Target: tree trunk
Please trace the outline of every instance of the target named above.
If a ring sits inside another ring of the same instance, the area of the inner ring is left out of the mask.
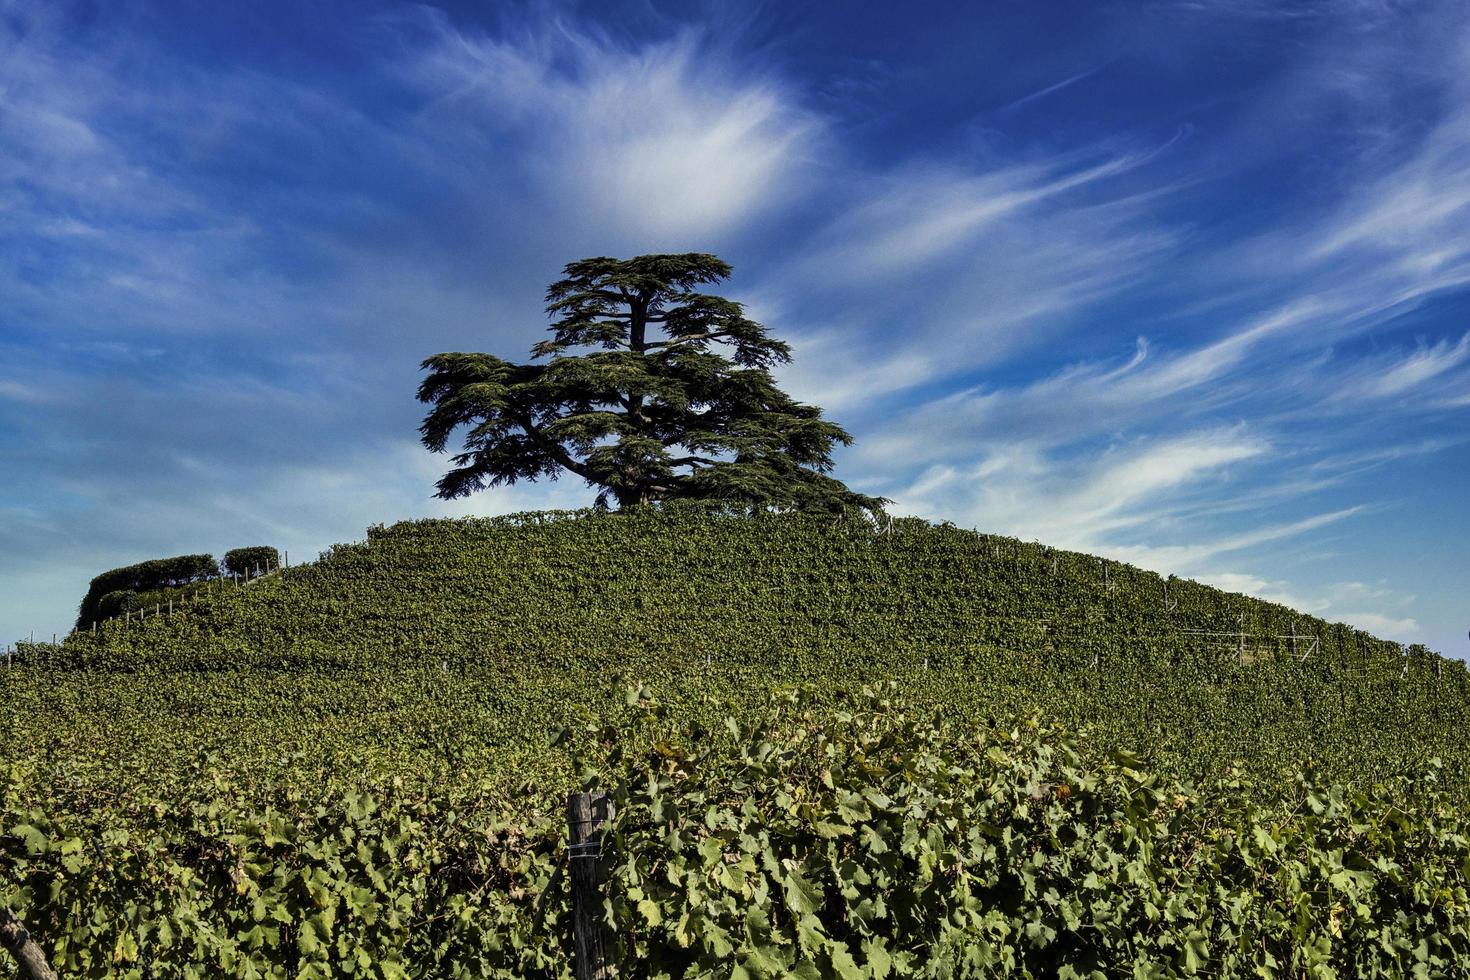
[[[17,962],[22,980],[58,980],[58,976],[51,968],[43,952],[12,912],[6,908],[0,908],[0,944],[10,952]]]

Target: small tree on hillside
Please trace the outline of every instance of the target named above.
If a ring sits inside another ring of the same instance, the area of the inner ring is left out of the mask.
[[[821,409],[794,401],[775,385],[768,368],[790,360],[790,348],[748,317],[740,303],[696,290],[729,277],[731,267],[711,254],[645,255],[631,259],[593,258],[571,263],[546,294],[552,337],[531,348],[542,364],[515,364],[485,353],[442,353],[426,359],[418,399],[433,406],[420,429],[425,447],[443,453],[457,428],[467,426],[463,450],[453,457],[454,467],[437,483],[439,498],[457,498],[484,488],[571,472],[599,490],[596,505],[620,507],[691,499],[721,506],[836,512],[879,509],[884,500],[853,492],[829,474],[833,444],[851,444],[849,433],[821,416]]]

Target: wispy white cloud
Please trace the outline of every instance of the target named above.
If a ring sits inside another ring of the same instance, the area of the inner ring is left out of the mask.
[[[1330,612],[1335,618],[1381,637],[1394,639],[1401,643],[1418,642],[1423,630],[1418,620],[1412,617],[1395,617],[1378,612],[1349,609],[1338,611],[1334,609]]]
[[[1095,74],[1102,66],[1098,66],[1076,73],[1012,101],[1000,109],[1003,113],[1028,105],[1080,82]]]
[[[36,386],[15,380],[0,378],[0,399],[6,399],[19,402],[40,403],[51,400],[55,396]]]
[[[894,493],[897,508],[904,511],[940,515],[967,525],[978,525],[1083,551],[1109,547],[1109,535],[1158,520],[1204,484],[1219,481],[1228,466],[1268,456],[1270,445],[1242,429],[1194,433],[1167,440],[1144,440],[1117,447],[1097,457],[1056,456],[1025,442],[1000,447],[971,466],[936,465],[914,483]]]
[[[429,17],[430,40],[409,67],[410,75],[435,101],[424,117],[430,125],[453,125],[467,117],[494,133],[513,134],[529,161],[542,193],[561,208],[655,246],[681,250],[750,223],[787,200],[809,179],[822,138],[821,119],[801,107],[780,80],[737,69],[728,51],[696,29],[634,48],[549,21],[507,40],[460,31],[443,15]]]
[[[1382,152],[1376,139],[1342,173],[1321,205],[1253,238],[1240,253],[1230,256],[1223,265],[1241,262],[1235,272],[1252,279],[1311,285],[1337,309],[1337,323],[1329,335],[1340,337],[1370,329],[1434,297],[1470,284],[1470,244],[1461,230],[1470,224],[1470,99],[1470,48],[1462,25],[1415,40],[1413,72],[1402,74],[1405,51],[1390,42],[1343,53],[1341,45],[1316,56],[1304,76],[1313,84],[1332,90],[1369,115],[1375,132],[1390,124],[1404,109],[1388,97],[1410,89],[1423,114],[1417,129],[1393,128],[1382,134],[1394,152]]]
[[[1353,517],[1363,512],[1364,507],[1356,506],[1338,510],[1314,514],[1301,519],[1257,527],[1244,531],[1209,534],[1198,529],[1190,529],[1191,542],[1183,545],[1157,544],[1098,544],[1097,549],[1143,567],[1195,577],[1209,577],[1208,563],[1223,555],[1230,555],[1297,538]],[[1150,523],[1169,515],[1151,514],[1147,518]]]
[[[224,72],[182,81],[170,75],[166,84],[130,53],[125,36],[83,43],[63,31],[68,19],[62,5],[10,4],[0,24],[0,245],[9,260],[0,264],[0,285],[13,329],[34,325],[54,336],[101,337],[128,331],[193,335],[267,331],[305,310],[301,288],[263,257],[281,249],[244,204],[209,192],[209,165],[251,152],[245,122],[278,115],[280,105],[298,103],[295,86],[266,77]],[[211,147],[202,144],[201,132],[228,131],[236,140]]]
[[[838,201],[838,216],[802,242],[800,257],[758,286],[753,308],[770,322],[798,324],[797,362],[784,378],[798,391],[842,411],[861,413],[889,396],[1003,364],[1029,352],[1043,351],[1084,321],[1090,309],[1144,281],[1180,239],[1175,232],[1148,217],[1148,203],[1106,188],[1109,179],[1141,165],[1148,154],[1140,152],[1084,162],[1071,155],[991,172],[965,174],[950,168],[907,166],[889,175],[863,175],[853,182],[862,192]]]
[[[975,236],[993,231],[1006,219],[1072,191],[1118,175],[1137,165],[1142,157],[1124,155],[1080,167],[1067,160],[1049,161],[980,174],[906,171],[882,179],[883,189],[825,227],[810,243],[811,255],[795,273],[808,283],[815,279],[846,283],[905,274],[975,243]]]
[[[1083,362],[1070,365],[1041,380],[1013,388],[974,387],[904,410],[892,423],[877,430],[861,450],[864,459],[919,463],[945,455],[976,451],[996,439],[1027,438],[1049,449],[1074,444],[1122,429],[1202,416],[1251,393],[1228,384],[1231,372],[1244,367],[1252,350],[1277,335],[1309,323],[1321,315],[1317,301],[1307,297],[1267,313],[1220,339],[1186,352],[1154,354],[1145,338],[1139,338],[1131,357],[1121,362]]]
[[[1399,396],[1422,387],[1427,383],[1444,375],[1470,358],[1470,333],[1466,333],[1456,344],[1446,339],[1428,347],[1423,347],[1396,361],[1370,378],[1352,395],[1369,398],[1383,398]]]

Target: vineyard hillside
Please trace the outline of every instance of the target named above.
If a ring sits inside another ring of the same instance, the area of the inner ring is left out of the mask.
[[[1277,605],[1090,556],[913,519],[883,524],[777,515],[740,519],[673,513],[635,515],[577,512],[409,522],[370,529],[365,542],[334,546],[318,560],[242,586],[218,582],[159,605],[164,614],[115,620],[52,645],[23,647],[5,710],[14,729],[54,740],[58,703],[75,730],[126,726],[126,751],[178,752],[213,745],[226,754],[274,752],[281,746],[479,758],[499,774],[549,766],[549,732],[594,718],[634,680],[689,718],[715,716],[783,684],[808,684],[822,697],[888,681],[906,696],[976,720],[1038,710],[1155,756],[1192,779],[1242,763],[1267,771],[1312,763],[1346,775],[1392,773],[1429,753],[1459,759],[1455,725],[1470,699],[1464,665]],[[175,719],[166,735],[136,721],[160,716]]]
[[[398,524],[264,578],[186,584],[139,598],[144,608],[49,644],[23,644],[0,679],[0,912],[17,917],[64,977],[573,978],[572,861],[594,860],[606,894],[596,913],[626,976],[738,978],[1464,976],[1470,957],[1470,837],[1464,820],[1470,761],[1460,730],[1470,697],[1464,665],[1277,606],[1088,556],[927,523],[572,512]],[[616,812],[593,854],[566,845],[568,791],[606,791]]]

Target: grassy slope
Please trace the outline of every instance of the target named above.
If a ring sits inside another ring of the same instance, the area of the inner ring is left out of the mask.
[[[202,750],[302,771],[364,753],[421,771],[431,761],[460,776],[475,771],[502,781],[565,771],[546,739],[558,724],[597,719],[630,678],[646,682],[677,712],[700,718],[756,701],[771,684],[810,683],[827,693],[884,680],[961,718],[1005,717],[1036,709],[1092,727],[1097,744],[1139,747],[1188,779],[1212,774],[1239,760],[1264,771],[1315,761],[1344,780],[1375,777],[1436,753],[1462,773],[1456,726],[1470,696],[1463,667],[1277,606],[1086,556],[907,520],[887,530],[789,517],[714,519],[675,515],[562,517],[525,515],[507,519],[415,522],[371,530],[366,543],[335,547],[318,562],[238,589],[203,590],[175,614],[72,636],[61,648],[27,648],[26,665],[0,676],[0,729],[46,766],[85,757],[133,780],[170,769],[165,761]]]

